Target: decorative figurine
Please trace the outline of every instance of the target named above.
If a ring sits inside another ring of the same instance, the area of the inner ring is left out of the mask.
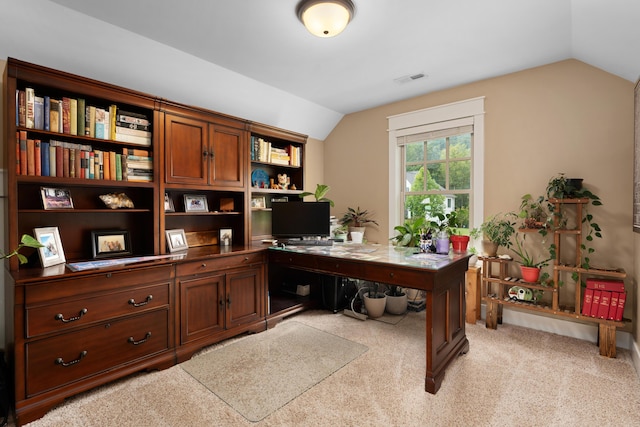
[[[290,184],[290,178],[285,174],[278,174],[278,188],[283,190],[287,190]]]

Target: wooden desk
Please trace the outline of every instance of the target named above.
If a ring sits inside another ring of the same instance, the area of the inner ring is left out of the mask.
[[[440,387],[444,377],[446,367],[460,354],[468,352],[469,344],[465,334],[465,272],[468,267],[469,254],[453,254],[443,258],[427,253],[422,257],[407,255],[388,246],[366,245],[350,245],[346,244],[329,247],[295,247],[277,248],[273,247],[269,249],[269,263],[291,268],[326,274],[359,279],[418,289],[426,291],[426,364],[425,391],[435,394]]]

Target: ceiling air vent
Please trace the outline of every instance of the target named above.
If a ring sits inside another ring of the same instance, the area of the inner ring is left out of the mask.
[[[417,73],[419,74],[407,75],[394,79],[395,84],[403,84],[426,77],[427,76],[423,73]]]

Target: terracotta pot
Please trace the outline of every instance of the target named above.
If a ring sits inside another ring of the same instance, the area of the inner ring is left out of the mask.
[[[461,253],[466,252],[470,238],[469,236],[463,235],[451,235],[450,238],[452,246],[454,252]]]
[[[524,281],[532,283],[537,283],[540,275],[540,268],[538,267],[529,267],[521,265],[520,266],[522,278]]]

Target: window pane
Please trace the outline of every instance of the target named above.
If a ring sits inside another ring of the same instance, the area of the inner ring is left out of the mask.
[[[444,160],[446,157],[446,138],[441,138],[427,141],[427,161],[438,160]]]
[[[450,155],[449,153],[451,159],[463,158],[467,158],[471,157],[471,134],[463,134],[461,135],[457,135],[449,138],[450,144]]]
[[[405,163],[418,162],[422,162],[424,159],[424,143],[421,141],[417,142],[411,143],[405,146]]]
[[[405,191],[424,191],[423,166],[421,165],[406,165],[405,180]]]
[[[431,179],[429,183],[428,189],[446,189],[446,168],[444,163],[435,163],[433,164],[428,164],[427,166]]]
[[[471,188],[471,160],[464,160],[462,161],[453,161],[449,163],[450,183],[450,189],[457,190],[463,190]]]

